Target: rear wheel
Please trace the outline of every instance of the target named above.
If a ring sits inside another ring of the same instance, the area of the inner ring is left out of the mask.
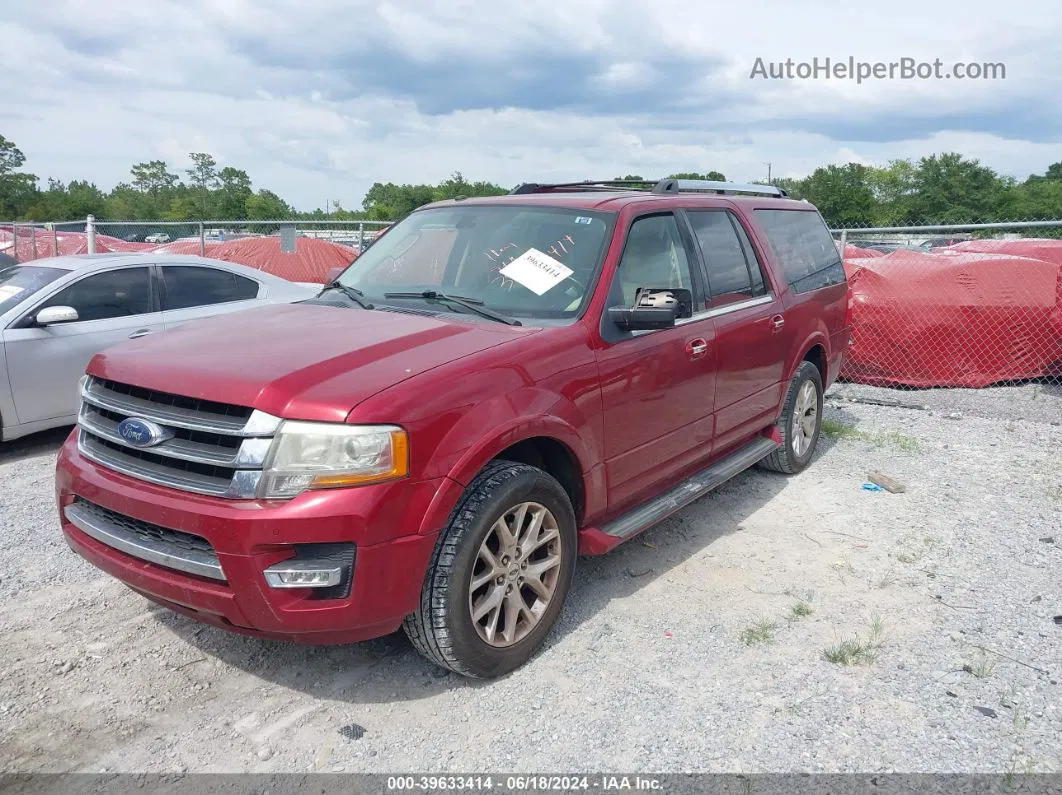
[[[780,448],[758,463],[763,468],[788,474],[794,474],[805,469],[813,457],[821,430],[823,403],[823,390],[821,377],[817,367],[810,362],[802,361],[789,385],[785,405],[779,423],[783,443]]]
[[[576,557],[576,530],[574,512],[565,490],[546,472],[524,464],[496,460],[472,481],[440,536],[423,587],[419,609],[405,620],[404,629],[418,651],[432,662],[469,677],[486,678],[500,676],[522,665],[539,649],[557,619],[570,586]]]

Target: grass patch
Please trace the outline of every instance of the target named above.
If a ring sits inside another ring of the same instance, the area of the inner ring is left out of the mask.
[[[917,438],[896,431],[876,432],[859,430],[856,426],[832,420],[826,419],[822,421],[821,432],[833,438],[863,441],[875,447],[890,447],[904,451],[915,451],[921,447]]]
[[[778,626],[775,622],[767,620],[760,620],[751,625],[743,630],[740,635],[740,640],[747,646],[769,643],[773,641]]]
[[[791,606],[790,611],[790,619],[795,620],[810,616],[814,611],[812,605],[804,601],[799,601]]]
[[[872,664],[877,660],[884,635],[884,624],[880,617],[875,616],[871,622],[869,635],[865,638],[857,637],[846,639],[823,650],[823,657],[830,663],[847,666]]]
[[[982,680],[986,680],[992,677],[996,670],[996,665],[993,659],[986,654],[982,652],[973,664],[965,666],[966,670],[977,678]]]
[[[917,563],[927,555],[937,543],[937,539],[933,536],[925,535],[920,538],[912,534],[908,534],[899,539],[897,545],[899,549],[895,554],[890,553],[899,563],[906,564]]]

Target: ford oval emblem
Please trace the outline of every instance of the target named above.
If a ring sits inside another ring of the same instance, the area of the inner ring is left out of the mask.
[[[154,446],[173,437],[173,432],[151,421],[135,417],[131,417],[121,421],[117,427],[117,433],[125,442],[131,446],[142,448]]]

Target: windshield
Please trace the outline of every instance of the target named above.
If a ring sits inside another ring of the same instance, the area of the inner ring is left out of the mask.
[[[64,275],[67,271],[62,269],[36,266],[17,266],[0,267],[0,316],[35,292]]]
[[[610,213],[561,208],[493,205],[468,205],[417,211],[391,228],[358,258],[338,280],[345,286],[361,291],[374,305],[406,306],[424,300],[419,296],[399,297],[393,294],[432,291],[472,300],[493,311],[514,319],[568,319],[577,317],[592,292],[614,216]],[[432,302],[430,310],[467,313],[466,309],[451,303]]]

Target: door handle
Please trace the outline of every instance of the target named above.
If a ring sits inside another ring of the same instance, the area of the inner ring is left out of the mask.
[[[771,319],[771,323],[774,330],[779,330],[783,328],[785,321],[783,315],[776,315]]]
[[[134,332],[129,335],[129,339],[134,339],[142,337],[152,333],[152,329],[148,329],[140,329]]]
[[[687,342],[685,349],[688,356],[693,360],[699,359],[707,352],[708,346],[707,341],[702,338],[697,338]]]

